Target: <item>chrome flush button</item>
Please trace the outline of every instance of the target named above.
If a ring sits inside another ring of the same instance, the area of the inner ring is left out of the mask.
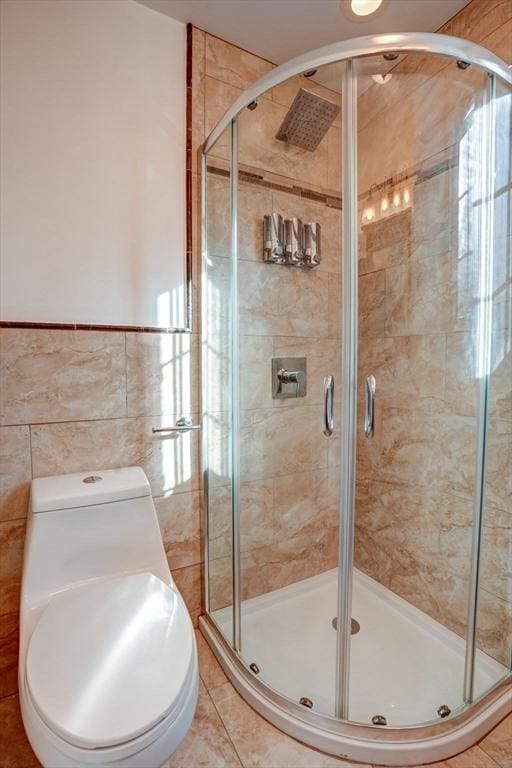
[[[86,477],[81,481],[84,483],[88,483],[86,484],[95,483],[101,481],[103,478],[100,476],[91,475]]]

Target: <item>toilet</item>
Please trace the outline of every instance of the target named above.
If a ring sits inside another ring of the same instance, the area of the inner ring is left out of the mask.
[[[162,768],[186,736],[194,716],[198,692],[198,665],[194,631],[186,606],[173,581],[166,558],[148,480],[139,466],[35,479],[32,483],[21,592],[19,678],[20,705],[25,729],[34,752],[45,768],[116,766],[127,768]]]

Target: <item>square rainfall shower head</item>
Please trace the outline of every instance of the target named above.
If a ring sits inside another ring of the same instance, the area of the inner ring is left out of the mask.
[[[332,102],[306,90],[301,88],[298,92],[276,135],[277,139],[310,151],[315,151],[340,110],[339,106]]]

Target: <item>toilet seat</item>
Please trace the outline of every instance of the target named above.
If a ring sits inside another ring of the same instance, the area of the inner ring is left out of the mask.
[[[35,708],[24,678],[20,688],[20,701],[24,722],[37,741],[51,747],[52,751],[48,764],[55,768],[70,768],[77,765],[88,768],[105,768],[110,764],[118,766],[124,761],[128,761],[127,766],[131,765],[135,755],[139,756],[153,749],[154,744],[171,741],[178,744],[182,741],[183,721],[188,722],[185,732],[188,728],[194,714],[198,693],[198,675],[197,660],[191,666],[188,679],[181,697],[176,706],[169,714],[149,731],[131,741],[114,746],[98,749],[84,749],[72,745],[53,732],[43,720]]]
[[[114,579],[92,582],[59,593],[52,598],[37,623],[28,646],[26,669],[26,688],[34,708],[44,723],[67,743],[83,749],[104,749],[136,740],[172,715],[173,709],[179,710],[179,702],[190,678],[189,672],[195,658],[193,631],[183,602],[172,588],[150,573],[139,573]]]

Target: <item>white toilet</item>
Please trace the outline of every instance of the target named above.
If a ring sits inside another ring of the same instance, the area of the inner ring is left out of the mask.
[[[127,768],[161,768],[186,736],[194,715],[198,691],[198,665],[194,632],[190,617],[170,574],[147,478],[141,468],[133,468],[41,478],[33,481],[25,550],[20,615],[19,691],[23,721],[31,746],[45,768],[120,766]]]

